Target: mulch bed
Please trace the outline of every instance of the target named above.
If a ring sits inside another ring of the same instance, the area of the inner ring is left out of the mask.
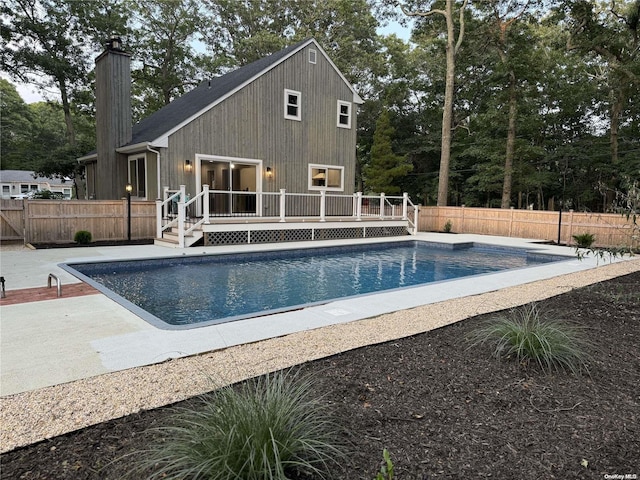
[[[397,480],[421,480],[441,478],[552,479],[603,479],[607,475],[640,475],[640,272],[541,301],[538,306],[554,318],[577,322],[588,330],[591,341],[590,375],[545,374],[533,368],[523,368],[513,363],[493,360],[485,348],[467,349],[464,336],[489,316],[480,316],[424,334],[350,351],[301,366],[305,371],[318,373],[319,390],[334,407],[337,422],[342,425],[351,451],[347,461],[331,478],[353,480],[374,478],[381,465],[383,447],[389,450],[395,466]],[[170,408],[162,408],[131,415],[2,454],[2,479],[122,479],[131,466],[132,458],[123,456],[145,447],[153,435],[145,429],[166,424]]]

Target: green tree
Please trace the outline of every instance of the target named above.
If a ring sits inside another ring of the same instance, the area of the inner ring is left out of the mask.
[[[0,79],[0,164],[2,169],[32,170],[33,166],[26,161],[26,156],[29,151],[31,143],[32,118],[28,107],[20,96],[13,84],[4,79]]]
[[[603,8],[596,3],[585,0],[568,0],[564,3],[569,22],[570,36],[567,48],[577,50],[586,55],[591,53],[595,58],[590,59],[604,69],[605,75],[599,76],[606,84],[609,93],[607,101],[609,108],[609,132],[612,164],[619,164],[619,140],[620,128],[625,122],[632,102],[637,104],[640,87],[640,0],[622,0],[618,2],[612,1]]]
[[[152,113],[192,88],[202,79],[201,67],[202,56],[195,51],[193,44],[201,38],[199,33],[207,27],[199,1],[193,0],[140,0],[133,5],[136,24],[153,26],[153,28],[134,29],[131,35],[131,41],[127,47],[134,57],[133,86],[133,92],[136,99],[134,110],[137,118],[143,117]]]
[[[464,39],[465,27],[465,10],[467,6],[468,0],[464,0],[458,8],[454,8],[455,0],[445,0],[444,8],[437,8],[432,5],[425,10],[419,10],[411,11],[403,6],[403,12],[409,16],[429,17],[438,15],[444,18],[446,25],[445,33],[446,47],[446,65],[444,101],[442,119],[441,152],[439,181],[438,186],[438,206],[444,206],[448,205],[448,190],[454,108],[454,100],[456,65],[456,57]]]
[[[392,139],[395,131],[391,125],[389,111],[384,109],[377,120],[375,132],[373,138],[373,144],[371,148],[371,161],[365,171],[365,180],[366,190],[373,193],[382,193],[393,194],[400,193],[401,189],[398,185],[397,180],[411,171],[413,167],[404,156],[397,155],[393,152],[392,145]]]

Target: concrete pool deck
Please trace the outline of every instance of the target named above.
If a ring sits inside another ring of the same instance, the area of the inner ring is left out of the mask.
[[[362,319],[399,310],[480,293],[591,268],[597,264],[593,259],[578,260],[572,248],[535,244],[528,240],[470,235],[448,235],[423,233],[413,238],[446,243],[474,242],[521,247],[536,251],[570,256],[571,260],[514,271],[501,272],[464,279],[330,302],[322,305],[273,315],[188,330],[172,331],[157,329],[103,294],[64,298],[65,285],[81,282],[59,267],[62,262],[152,258],[172,256],[310,247],[309,243],[270,245],[190,248],[184,251],[151,245],[135,246],[1,251],[0,263],[7,287],[7,297],[12,296],[12,290],[46,285],[51,272],[61,280],[63,297],[58,299],[2,306],[0,395],[4,396],[110,372],[156,363],[171,359],[289,334],[294,332]],[[321,246],[351,242],[321,242]]]
[[[613,261],[590,258],[578,260],[572,248],[538,244],[531,240],[473,235],[422,234],[406,238],[447,243],[472,242],[525,248],[536,252],[566,255],[568,260],[519,270],[502,272],[332,302],[295,311],[188,330],[176,331],[157,329],[102,294],[64,297],[65,286],[79,281],[57,265],[62,262],[148,258],[187,255],[312,247],[308,242],[273,245],[192,248],[185,251],[153,246],[97,247],[36,250],[1,248],[0,264],[9,297],[21,289],[46,286],[49,273],[57,275],[63,283],[61,299],[28,302],[0,307],[1,373],[1,451],[146,408],[156,407],[211,389],[213,379],[229,382],[366,345],[430,330],[476,314],[499,310],[555,295],[579,286],[640,270],[640,258]],[[318,244],[322,246],[346,244],[354,241],[331,241]],[[509,292],[510,300],[504,300],[501,292]]]

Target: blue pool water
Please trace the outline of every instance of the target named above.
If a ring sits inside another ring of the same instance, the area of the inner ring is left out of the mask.
[[[72,264],[64,267],[148,320],[149,314],[167,324],[186,328],[290,310],[341,298],[419,285],[456,278],[536,265],[562,259],[549,255],[531,254],[523,250],[466,244],[453,246],[428,242],[405,241],[384,244],[321,248],[242,254],[208,255],[119,262]]]

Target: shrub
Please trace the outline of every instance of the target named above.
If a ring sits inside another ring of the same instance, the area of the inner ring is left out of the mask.
[[[588,233],[573,235],[573,239],[574,239],[576,243],[578,248],[590,248],[595,240],[595,235]]]
[[[562,370],[578,373],[583,369],[587,371],[586,364],[588,357],[584,350],[586,343],[578,327],[542,318],[536,304],[530,304],[510,311],[510,315],[506,317],[498,317],[489,321],[472,332],[468,339],[472,347],[485,344],[493,345],[493,355],[498,358],[515,358],[520,365],[527,366],[532,363],[538,365],[545,373],[554,370]]]
[[[450,233],[452,230],[452,224],[451,220],[447,220],[443,228],[443,231],[446,233]]]
[[[173,425],[156,429],[163,439],[143,453],[145,457],[139,467],[140,471],[151,468],[156,472],[147,478],[180,479],[212,479],[219,480],[244,479],[248,480],[285,479],[294,471],[317,478],[330,478],[330,468],[339,462],[342,452],[337,441],[337,427],[327,417],[327,407],[314,395],[312,379],[287,371],[259,377],[235,386],[224,387],[203,397],[194,406],[176,411]]]
[[[74,237],[74,241],[77,243],[85,245],[90,243],[92,239],[92,236],[90,232],[85,230],[80,230],[75,233]]]
[[[33,199],[64,199],[64,195],[62,193],[58,192],[53,192],[49,190],[43,189],[45,190],[39,190],[33,193],[34,194],[30,197]]]

